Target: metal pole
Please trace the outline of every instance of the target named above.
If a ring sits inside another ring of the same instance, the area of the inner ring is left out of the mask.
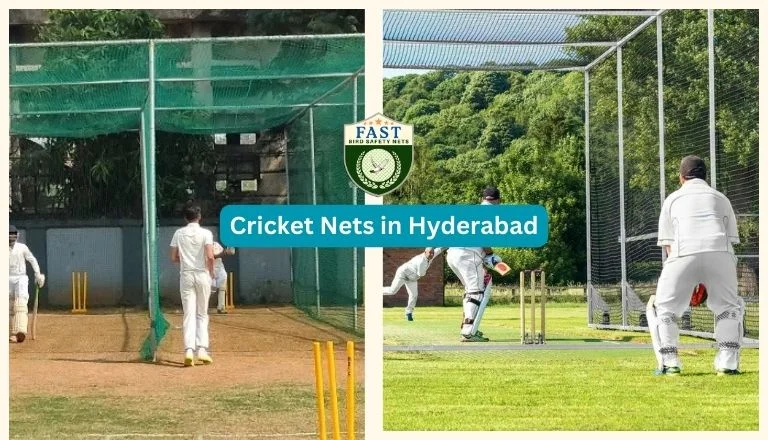
[[[18,112],[15,113],[11,116],[27,116],[65,114],[87,114],[108,113],[131,112],[139,112],[143,110],[141,107],[133,107],[129,108],[101,109],[64,110],[50,110],[40,111]]]
[[[310,106],[309,111],[310,139],[311,157],[311,163],[312,199],[313,205],[317,205],[316,174],[315,146],[314,131],[314,123],[313,108]],[[319,265],[319,248],[315,247],[315,265],[316,297],[317,315],[320,316],[320,288]]]
[[[663,64],[663,45],[662,16],[657,16],[657,89],[658,111],[659,161],[660,171],[659,169],[660,183],[660,206],[662,206],[666,197],[665,158],[665,129],[664,106],[664,87]],[[662,263],[667,257],[664,247],[662,247]]]
[[[617,95],[618,117],[618,136],[619,184],[620,224],[621,268],[622,315],[622,326],[628,326],[627,280],[626,253],[625,207],[624,178],[624,164],[623,101],[623,80],[622,57],[622,48],[621,46],[617,48]]]
[[[469,45],[496,46],[502,47],[511,45],[520,46],[543,47],[611,47],[615,45],[616,41],[573,42],[557,42],[514,40],[498,40],[490,41],[481,39],[457,40],[449,37],[445,39],[437,38],[427,38],[410,40],[392,39],[385,39],[386,44],[410,45],[414,46],[419,45],[446,44],[461,46]]]
[[[153,301],[159,301],[159,272],[157,255],[156,216],[156,192],[155,145],[156,141],[155,135],[155,50],[154,41],[149,41],[149,81],[148,102],[149,106],[148,115],[149,128],[148,137],[148,142],[146,146],[147,174],[147,226],[150,244],[148,249],[150,266],[148,273],[150,280],[150,314],[156,303]],[[155,325],[158,317],[151,313],[152,331],[152,341],[156,343]],[[153,361],[156,361],[156,346],[152,346]]]
[[[152,300],[150,292],[152,291],[151,285],[150,266],[151,264],[149,256],[149,231],[148,226],[149,222],[148,209],[148,204],[146,188],[148,188],[147,179],[147,171],[146,146],[149,140],[147,135],[148,121],[148,110],[146,109],[141,112],[140,158],[141,178],[142,188],[144,192],[142,196],[143,220],[143,233],[144,237],[143,242],[144,251],[143,254],[145,258],[144,266],[146,277],[146,291],[148,295],[148,308],[151,322],[153,319]]]
[[[353,254],[353,327],[356,331],[358,327],[358,252],[358,248],[352,248]],[[358,121],[358,78],[356,75],[353,79],[353,123]],[[352,204],[357,206],[358,200],[358,191],[356,185],[352,182]]]
[[[708,36],[708,62],[709,84],[709,126],[710,160],[710,184],[713,189],[717,189],[717,171],[716,148],[715,125],[715,63],[714,40],[714,10],[708,9],[707,14]]]
[[[355,40],[353,39],[364,39],[365,35],[361,33],[352,33],[348,34],[334,34],[312,35],[282,35],[260,36],[215,37],[179,38],[166,38],[155,40],[158,44],[177,43],[185,43],[208,42],[214,43],[223,42],[242,42],[265,41],[312,40],[345,39]]]
[[[402,64],[392,63],[385,59],[383,63],[383,68],[406,69],[418,70],[421,69],[434,69],[452,71],[499,71],[498,65],[480,66],[455,66],[447,67],[443,64],[437,63],[426,63]],[[574,66],[555,68],[532,64],[524,65],[509,65],[504,67],[506,71],[516,70],[521,71],[536,71],[540,70],[556,72],[584,71],[586,67],[580,66]]]
[[[352,77],[348,77],[335,86],[324,93],[318,97],[312,102],[307,105],[308,109],[319,104],[324,99],[343,87],[350,81],[354,78]],[[300,117],[304,114],[304,112],[300,112],[285,123],[285,125],[289,125],[295,120]],[[365,66],[361,66],[353,75],[362,74]]]
[[[239,112],[254,109],[271,109],[294,108],[301,108],[305,109],[311,107],[346,107],[352,105],[349,103],[299,103],[295,104],[264,104],[237,106],[216,106],[212,105],[194,106],[162,107],[157,107],[155,111],[194,111],[196,110],[218,112]],[[32,114],[40,114],[40,112],[29,113]],[[62,113],[62,111],[56,111],[56,113]],[[106,110],[111,112],[116,110]],[[130,109],[122,111],[129,111]]]
[[[587,323],[590,324],[592,320],[591,299],[589,293],[589,288],[592,282],[591,239],[591,190],[590,181],[591,177],[590,168],[590,88],[589,84],[590,78],[589,71],[584,71],[584,98],[585,112],[584,121],[585,127],[584,131],[585,145],[585,177],[586,199],[586,254],[587,272],[586,276],[587,282],[587,304],[588,312]]]
[[[21,43],[9,44],[10,48],[19,47],[60,47],[83,46],[121,45],[147,44],[152,40],[146,39],[129,39],[127,40],[105,40],[83,41],[52,42],[36,43]]]
[[[290,180],[289,157],[289,141],[286,141],[285,148],[285,159],[286,187],[286,204],[289,205],[291,204],[290,193]],[[293,263],[294,261],[293,250],[292,246],[289,250],[290,277],[291,292],[295,292],[294,287],[294,268]]]
[[[250,81],[273,80],[306,79],[339,78],[347,78],[356,73],[353,72],[341,72],[337,73],[305,74],[279,75],[253,75],[223,76],[191,77],[180,77],[158,78],[156,82],[188,82],[211,81]],[[131,80],[134,81],[147,81],[145,80]],[[84,84],[91,84],[89,81]],[[111,82],[120,82],[118,81],[108,81]]]
[[[83,85],[106,85],[117,84],[140,83],[144,83],[148,82],[148,79],[140,78],[142,79],[131,79],[111,80],[89,81],[76,81],[58,82],[36,83],[10,84],[9,88],[21,88],[44,87],[74,86]]]
[[[588,10],[582,9],[567,10],[563,9],[535,9],[531,10],[511,9],[496,9],[492,12],[499,14],[522,15],[572,15],[581,16],[588,15],[631,16],[647,16],[656,14],[657,10],[623,10],[617,9],[603,10],[593,9]],[[483,15],[488,13],[488,10],[476,9],[453,9],[449,10],[443,9],[420,9],[416,12],[432,12],[472,14],[478,14]],[[385,11],[389,14],[399,12],[413,12],[413,10],[407,9],[394,9]]]

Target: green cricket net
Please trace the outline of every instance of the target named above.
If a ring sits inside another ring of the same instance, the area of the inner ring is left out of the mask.
[[[144,40],[65,43],[21,44],[10,46],[10,110],[12,145],[20,145],[11,152],[12,200],[12,219],[44,215],[72,226],[72,220],[130,220],[143,224],[143,244],[124,240],[122,246],[135,247],[144,260],[134,274],[139,280],[146,272],[144,299],[131,301],[149,304],[152,330],[142,349],[142,356],[150,359],[169,326],[161,311],[158,254],[158,220],[175,218],[187,197],[186,189],[192,187],[196,196],[214,193],[216,164],[196,162],[192,156],[216,162],[214,135],[283,132],[287,139],[285,183],[288,204],[341,204],[364,203],[362,193],[353,189],[342,165],[343,125],[364,118],[364,40],[361,34],[341,35]],[[363,331],[358,309],[362,296],[362,252],[349,249],[294,249],[292,257],[293,303],[313,316],[344,329]],[[228,203],[253,203],[247,199],[203,200],[208,218],[217,218],[220,207]],[[179,155],[180,165],[170,166],[165,156]],[[77,190],[73,185],[78,182],[81,188],[93,188],[93,193]],[[48,261],[49,271],[56,271],[57,261]],[[92,194],[118,194],[114,197],[96,197]],[[179,154],[179,148],[189,149],[189,154]]]
[[[344,169],[338,166],[343,160],[343,132],[337,128],[362,118],[364,85],[362,78],[345,83],[316,106],[296,119],[288,128],[288,146],[289,204],[364,204],[364,194],[349,179]],[[362,301],[362,253],[361,249],[337,248],[318,249],[310,248],[294,248],[292,252],[292,270],[295,302],[298,307],[319,319],[338,327],[362,333],[364,327],[360,305]],[[356,86],[358,107],[337,105],[343,96],[355,95]]]

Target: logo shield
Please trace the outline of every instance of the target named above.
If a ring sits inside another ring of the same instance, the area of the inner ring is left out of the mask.
[[[347,124],[344,128],[344,159],[345,167],[350,178],[358,187],[367,193],[377,196],[385,195],[399,188],[405,181],[412,170],[414,153],[413,146],[413,126],[404,124],[378,113],[366,119],[353,124]]]

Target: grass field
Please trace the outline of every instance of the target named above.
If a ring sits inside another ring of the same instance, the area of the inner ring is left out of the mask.
[[[650,349],[620,348],[627,344],[651,342],[647,333],[593,330],[586,327],[585,304],[550,304],[547,308],[547,342],[552,345],[575,344],[576,349],[592,343],[616,343],[617,349],[570,350],[387,352],[384,359],[384,430],[511,430],[758,430],[758,349],[745,349],[742,353],[742,376],[716,377],[712,364],[714,349],[682,349],[683,375],[676,377],[654,377],[655,358]],[[416,308],[415,322],[405,322],[401,308],[384,309],[385,345],[456,345],[462,308],[456,307]],[[481,328],[492,342],[480,344],[519,343],[518,307],[506,306],[488,307]],[[711,342],[684,336],[681,342],[698,344]]]

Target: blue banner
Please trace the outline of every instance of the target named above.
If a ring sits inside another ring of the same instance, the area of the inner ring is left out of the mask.
[[[545,208],[539,205],[227,205],[220,213],[219,236],[225,246],[241,248],[295,248],[318,247],[325,248],[358,247],[485,247],[535,248],[543,246],[548,241],[548,217]]]

